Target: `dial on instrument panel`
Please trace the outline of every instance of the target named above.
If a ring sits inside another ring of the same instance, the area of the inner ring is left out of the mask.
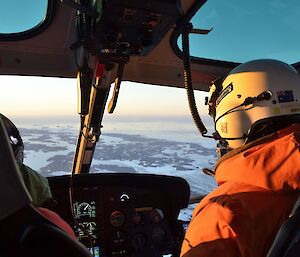
[[[166,233],[164,229],[160,227],[157,227],[153,229],[151,236],[153,241],[157,243],[161,242],[165,237],[166,235]]]
[[[97,236],[95,232],[96,230],[96,223],[94,222],[81,222],[77,225],[75,226],[75,230],[77,234],[79,239],[83,238],[84,237],[89,237],[89,235]]]
[[[78,218],[87,217],[93,218],[91,217],[96,217],[96,211],[95,202],[93,201],[89,202],[91,203],[85,202],[75,202],[73,206],[74,210],[75,218],[80,219]]]
[[[145,246],[146,242],[146,238],[143,234],[139,233],[135,235],[134,235],[132,239],[132,246],[136,249],[140,249]]]
[[[114,235],[113,236],[113,242],[116,246],[120,246],[123,245],[126,239],[126,236],[124,232],[120,231],[116,231]]]
[[[152,210],[150,214],[150,219],[151,219],[153,223],[159,223],[163,220],[164,216],[164,214],[162,210],[157,208],[156,208]]]
[[[120,211],[115,211],[111,213],[110,218],[110,222],[113,227],[120,227],[125,223],[125,219],[126,219],[124,214]]]

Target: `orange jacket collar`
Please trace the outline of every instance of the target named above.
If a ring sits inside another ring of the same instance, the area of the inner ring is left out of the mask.
[[[294,125],[263,138],[252,142],[240,148],[234,150],[223,156],[217,164],[215,178],[219,184],[229,181],[242,182],[274,191],[286,191],[300,189],[300,147],[300,124],[294,124]]]

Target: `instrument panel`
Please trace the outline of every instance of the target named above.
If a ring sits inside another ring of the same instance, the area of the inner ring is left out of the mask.
[[[180,209],[185,208],[188,204],[190,190],[188,184],[184,179],[177,177],[142,174],[82,174],[71,176],[48,177],[53,196],[57,204],[52,209],[73,227],[79,241],[88,247],[94,256],[109,257],[158,257],[167,254],[179,255],[180,248],[183,235],[182,227],[177,220]]]

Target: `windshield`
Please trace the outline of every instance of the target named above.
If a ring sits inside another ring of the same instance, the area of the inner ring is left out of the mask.
[[[286,1],[280,0],[260,1],[262,0],[244,1],[234,0],[230,1],[222,0],[209,0],[204,5],[196,14],[192,20],[194,28],[205,29],[212,29],[212,31],[206,35],[191,35],[191,55],[197,57],[234,62],[243,62],[255,59],[266,58],[278,59],[290,63],[298,62],[300,58],[299,46],[300,38],[300,29],[298,20],[300,15],[300,1],[296,0]]]
[[[192,120],[188,107],[185,90],[181,89],[126,82],[122,82],[120,95],[116,109],[113,115],[109,115],[106,110],[102,124],[102,134],[96,148],[90,172],[147,173],[177,176],[185,178],[191,186],[192,196],[196,194],[206,194],[216,186],[214,180],[202,172],[203,167],[210,168],[215,164],[215,141],[201,137]],[[8,94],[0,95],[0,107],[2,113],[12,120],[19,129],[25,145],[25,156],[24,163],[46,176],[66,175],[71,173],[73,158],[80,124],[77,112],[77,87],[75,79],[1,76],[0,85],[10,85],[14,90],[14,94]],[[204,122],[211,132],[213,128],[212,119],[206,115],[207,111],[204,105],[204,99],[207,93],[195,92],[198,106],[202,106],[199,110],[204,117]]]

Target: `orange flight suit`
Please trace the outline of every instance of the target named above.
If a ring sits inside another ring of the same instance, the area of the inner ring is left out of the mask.
[[[265,257],[281,225],[288,217],[299,195],[300,183],[300,124],[291,126],[278,132],[252,142],[229,152],[220,159],[216,166],[215,178],[219,186],[211,193],[204,198],[195,209],[183,242],[181,256],[188,257],[215,257],[219,256],[226,257]]]

